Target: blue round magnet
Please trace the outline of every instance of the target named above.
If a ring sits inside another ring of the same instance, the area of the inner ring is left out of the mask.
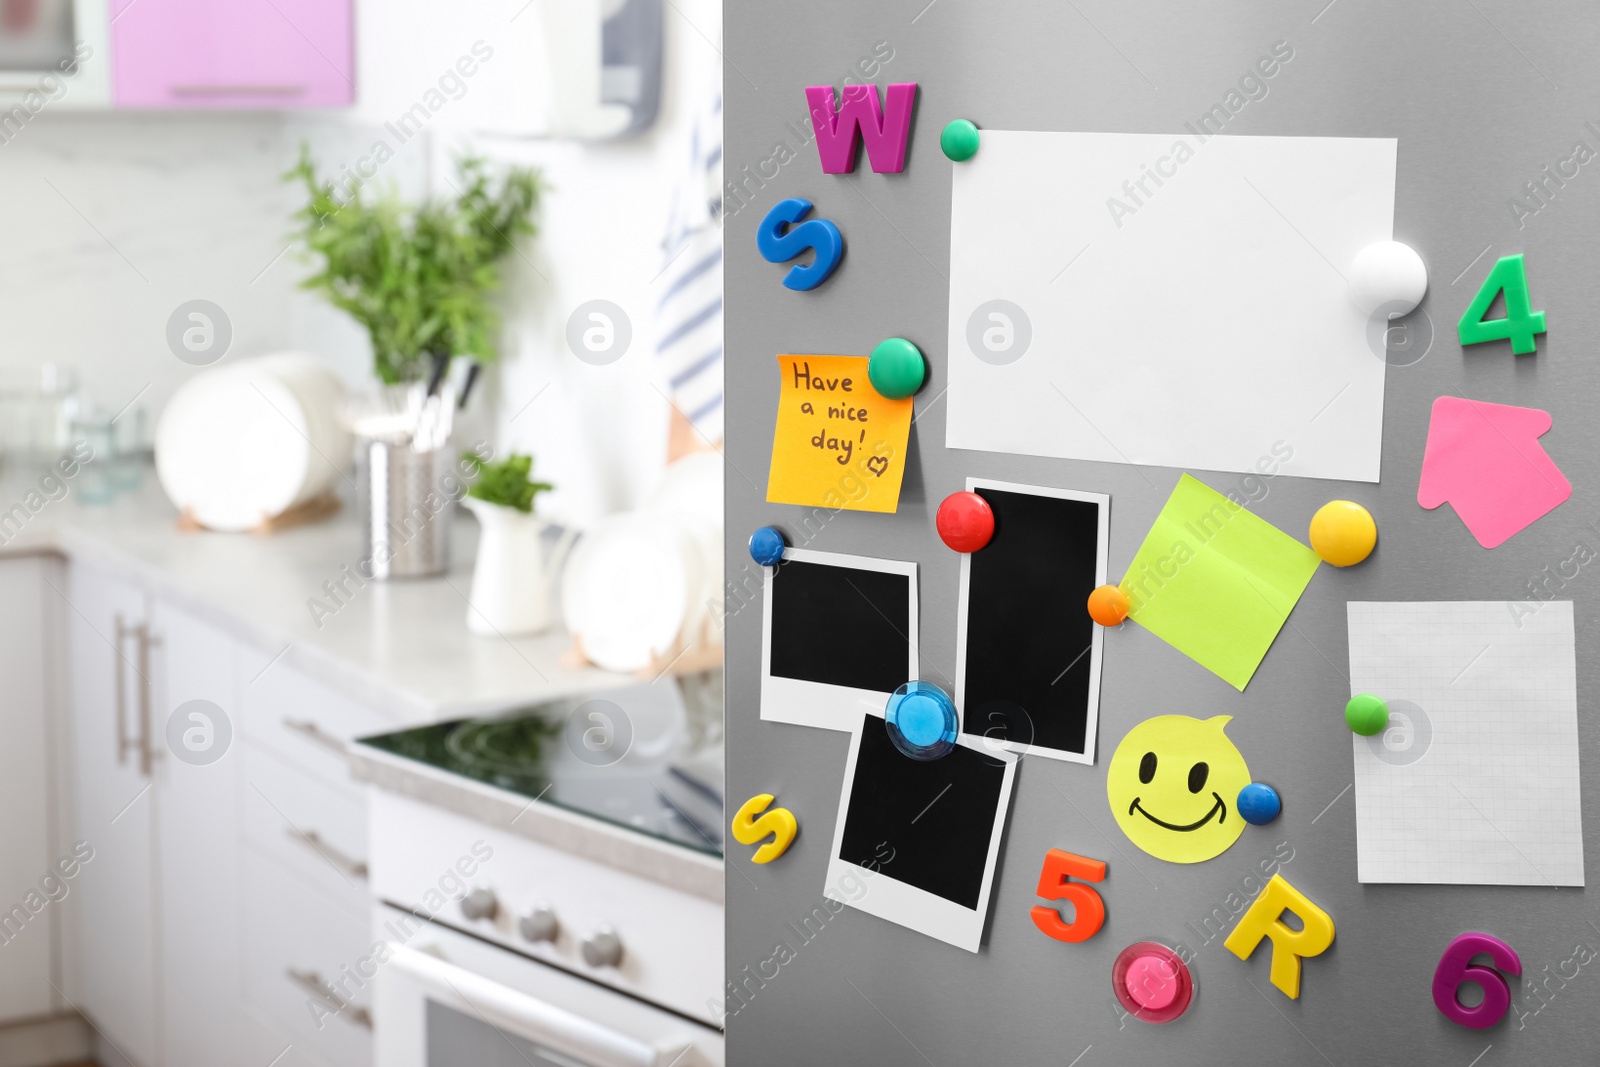
[[[886,706],[886,724],[891,741],[902,754],[919,761],[931,761],[945,756],[955,745],[959,729],[959,722],[953,701],[938,685],[921,680],[904,683],[890,697]]]
[[[1254,782],[1241,789],[1236,802],[1237,811],[1245,821],[1253,825],[1264,825],[1276,819],[1281,812],[1281,799],[1274,788],[1264,783]]]
[[[782,560],[783,552],[787,546],[782,533],[774,527],[767,526],[759,529],[752,534],[749,540],[749,548],[752,558],[760,565],[766,567],[776,566]]]

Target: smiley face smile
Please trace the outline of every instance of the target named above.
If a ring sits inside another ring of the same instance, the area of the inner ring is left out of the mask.
[[[1139,797],[1135,797],[1129,808],[1130,817],[1136,810],[1150,821],[1166,829],[1178,832],[1191,832],[1205,826],[1214,816],[1218,816],[1218,825],[1224,824],[1226,817],[1226,806],[1219,794],[1213,790],[1214,804],[1204,817],[1190,824],[1180,825],[1167,822],[1154,816],[1141,806]]]

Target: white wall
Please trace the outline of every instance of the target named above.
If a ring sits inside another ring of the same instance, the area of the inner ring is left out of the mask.
[[[413,195],[427,188],[449,195],[452,153],[473,146],[497,159],[539,165],[549,185],[536,240],[507,265],[504,359],[481,399],[496,403],[489,423],[498,445],[536,454],[536,472],[559,485],[546,510],[582,522],[629,505],[650,488],[662,463],[670,408],[652,384],[654,292],[669,198],[686,164],[691,119],[719,82],[720,0],[674,0],[666,5],[667,79],[661,118],[647,135],[611,145],[474,136],[473,129],[536,122],[543,105],[541,22],[521,1],[360,0],[358,69],[363,101],[349,113],[79,114],[45,111],[0,152],[0,266],[0,319],[6,324],[0,375],[30,377],[45,359],[76,365],[93,401],[115,412],[137,395],[153,417],[180,384],[198,371],[174,358],[165,343],[165,321],[179,303],[201,297],[223,306],[236,332],[229,359],[290,347],[315,351],[353,383],[369,381],[366,336],[343,316],[294,287],[307,268],[286,239],[297,193],[279,180],[305,138],[324,170],[353,166],[381,139],[396,151],[375,177]],[[633,341],[625,357],[609,366],[590,366],[567,351],[564,326],[573,307],[595,297],[617,302],[632,319]],[[402,143],[386,125],[423,96],[479,40],[495,51],[420,135]]]
[[[285,244],[287,196],[276,178],[288,156],[283,120],[270,116],[148,118],[136,116],[107,117],[46,111],[0,149],[0,200],[11,208],[0,216],[0,312],[6,327],[0,362],[8,374],[25,375],[46,359],[76,365],[93,399],[115,411],[139,396],[154,411],[192,371],[165,346],[165,322],[176,305],[193,298],[212,299],[226,310],[235,325],[234,352],[260,351],[288,344],[289,273],[282,266],[267,268]]]

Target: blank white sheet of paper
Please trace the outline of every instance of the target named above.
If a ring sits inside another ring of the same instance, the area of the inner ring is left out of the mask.
[[[1347,298],[1349,265],[1365,246],[1392,238],[1397,143],[1394,139],[1221,136],[985,131],[976,157],[954,166],[949,288],[948,447],[1100,461],[1355,480],[1379,481],[1385,366],[1384,320],[1371,324]]]
[[[1371,738],[1353,734],[1359,882],[1563,886],[1584,886],[1572,602],[1349,603],[1348,608],[1351,692],[1376,694],[1390,704],[1390,727]]]

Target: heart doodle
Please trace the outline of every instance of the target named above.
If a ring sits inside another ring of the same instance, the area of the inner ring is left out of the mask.
[[[889,458],[882,456],[875,456],[867,459],[866,464],[867,468],[877,477],[882,477],[889,465]]]

